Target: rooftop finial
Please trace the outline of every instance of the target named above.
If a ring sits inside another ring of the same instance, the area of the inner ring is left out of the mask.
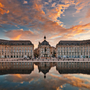
[[[44,40],[46,40],[46,36],[44,36]]]

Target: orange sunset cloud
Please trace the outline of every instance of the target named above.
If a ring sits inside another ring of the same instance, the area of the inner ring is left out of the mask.
[[[14,40],[19,40],[21,36],[22,35],[19,35],[13,38],[10,39]]]
[[[60,1],[56,0],[55,2],[51,1],[50,2],[48,1],[37,0],[29,1],[24,1],[20,2],[19,0],[14,0],[10,1],[6,0],[0,0],[0,10],[1,14],[0,23],[0,27],[5,28],[3,29],[7,31],[5,32],[3,32],[5,37],[10,39],[19,40],[23,39],[26,40],[30,40],[34,42],[35,46],[37,46],[37,42],[42,39],[42,37],[46,34],[48,39],[51,44],[55,45],[56,44],[52,42],[56,42],[56,43],[62,39],[62,40],[69,39],[74,39],[75,36],[79,35],[84,33],[85,35],[90,29],[90,22],[84,21],[85,18],[89,18],[89,7],[90,1],[88,0],[87,1],[83,0],[62,0]],[[29,30],[30,28],[30,32]],[[21,30],[22,29],[24,30]]]

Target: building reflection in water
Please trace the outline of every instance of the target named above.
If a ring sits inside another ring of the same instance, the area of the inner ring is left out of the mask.
[[[32,62],[0,62],[0,74],[30,74],[34,69],[34,63]]]
[[[54,66],[56,66],[56,70],[61,74],[67,74],[71,73],[69,74],[77,73],[90,74],[89,70],[90,72],[90,62],[57,62],[59,63],[51,62],[40,62],[36,63],[30,62],[0,62],[0,75],[5,74],[31,74],[32,71],[34,71],[34,64],[38,66],[38,69],[40,73],[41,71],[44,75],[44,78],[46,78],[46,74],[50,72],[48,71]]]
[[[46,75],[49,71],[52,66],[51,63],[47,62],[40,62],[42,63],[38,63],[38,68],[40,73],[41,71],[44,75],[44,78],[46,78]]]
[[[67,74],[71,73],[69,74],[76,73],[81,73],[86,74],[90,74],[89,70],[90,72],[90,62],[58,62],[60,63],[56,63],[56,70],[61,74]]]

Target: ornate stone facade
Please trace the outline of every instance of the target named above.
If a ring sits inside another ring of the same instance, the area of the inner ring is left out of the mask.
[[[61,41],[56,45],[56,49],[57,57],[60,58],[90,58],[90,40],[85,40],[81,41]]]
[[[44,40],[41,44],[40,41],[38,47],[39,51],[39,55],[41,55],[38,57],[43,58],[47,58],[51,57],[50,47],[51,47],[49,43],[49,42],[46,41],[46,37],[44,37]]]
[[[31,41],[23,40],[4,40],[0,39],[0,58],[24,58],[24,57],[28,58],[26,57],[31,58],[38,57],[42,59],[43,58],[48,58],[48,59],[52,57],[63,58],[90,58],[90,40],[76,41],[60,41],[56,46],[56,48],[51,46],[47,40],[46,42],[46,35],[44,38],[44,41],[40,42],[42,43],[39,42],[38,48],[34,50],[34,46]]]
[[[25,58],[23,57],[33,58],[34,57],[34,53],[33,55],[34,51],[34,46],[31,41],[21,40],[0,40],[0,58]]]

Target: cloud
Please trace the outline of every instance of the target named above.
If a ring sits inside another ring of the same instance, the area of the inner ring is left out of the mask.
[[[49,0],[49,2],[52,2],[52,0]]]
[[[23,4],[27,4],[29,2],[25,1],[24,0]]]
[[[86,79],[81,79],[77,77],[70,75],[62,75],[62,77],[56,76],[51,74],[52,77],[57,78],[60,80],[65,81],[65,82],[70,84],[76,87],[85,88],[90,89],[90,86],[88,82],[88,84],[84,83],[89,81]]]
[[[55,5],[55,3],[52,4],[52,5],[48,7],[44,6],[42,2],[38,0],[37,1],[33,0],[34,1],[29,1],[29,4],[32,4],[32,6],[26,5],[28,6],[23,7],[25,6],[21,6],[23,5],[17,0],[14,2],[14,0],[13,0],[10,2],[6,0],[6,1],[1,0],[9,11],[11,12],[7,15],[2,16],[1,22],[3,23],[1,24],[10,24],[10,22],[11,22],[21,25],[29,25],[35,29],[40,28],[41,30],[41,24],[43,27],[44,23],[49,22],[51,21],[53,24],[53,21],[61,25],[62,25],[62,22],[56,18],[60,17],[59,18],[61,17],[61,13],[62,15],[65,11],[65,9],[67,9],[70,5],[75,3],[74,1],[70,0],[71,1],[67,0],[66,0],[61,1],[65,3],[66,4],[56,4],[56,6],[52,9],[49,8],[52,7],[53,4]],[[9,6],[9,3],[11,3],[11,6]],[[51,26],[51,23],[48,24]],[[48,2],[52,2],[51,0]],[[57,3],[57,1],[55,2]]]
[[[1,2],[0,5],[0,16],[6,13],[9,13],[9,10],[5,10],[4,7],[4,6]]]
[[[86,0],[64,0],[66,4],[67,3],[74,4],[76,9],[77,9],[76,12],[77,13],[78,13],[84,8],[88,6],[89,6],[90,0],[84,1]]]
[[[14,74],[12,75],[18,78],[22,79],[21,75],[19,74]]]
[[[88,81],[90,80],[86,79],[82,79],[78,77],[72,76],[74,75],[71,75],[67,74],[69,75],[65,74],[64,76],[64,74],[60,76],[51,74],[49,72],[48,77],[52,77],[51,78],[47,78],[46,80],[42,78],[42,75],[37,73],[35,74],[35,73],[28,75],[20,75],[22,74],[18,75],[22,78],[17,78],[17,75],[10,75],[11,78],[7,77],[6,79],[9,81],[12,81],[13,79],[13,82],[21,82],[19,83],[23,82],[24,85],[24,82],[30,82],[28,83],[33,82],[35,83],[31,84],[32,86],[36,86],[38,90],[39,87],[40,90],[41,87],[39,86],[43,86],[45,88],[43,89],[50,90],[52,87],[52,90],[56,90],[54,89],[59,90],[59,88],[62,88],[63,90],[65,83],[66,85],[66,83],[76,87],[78,87],[82,89],[83,88],[90,89],[90,84],[89,86],[90,83]],[[38,77],[40,81],[39,83],[38,81]],[[48,83],[49,85],[50,86],[47,85]],[[89,83],[84,83],[87,82]],[[48,81],[49,79],[49,83]],[[51,82],[53,83],[50,83]],[[37,86],[38,84],[38,87]]]
[[[72,0],[65,0],[57,1],[52,3],[51,4],[52,0],[49,1],[45,4],[46,1],[42,0],[32,0],[27,2],[29,3],[25,5],[22,3],[28,3],[24,0],[21,2],[18,0],[0,0],[1,7],[0,8],[6,11],[7,12],[9,9],[9,13],[5,14],[5,13],[1,14],[0,19],[0,25],[6,27],[7,25],[16,26],[18,28],[17,26],[24,26],[30,28],[30,32],[29,30],[24,31],[24,28],[22,31],[18,29],[11,29],[6,32],[5,31],[5,36],[11,39],[17,40],[18,39],[30,39],[34,41],[34,42],[36,46],[36,41],[38,42],[37,38],[42,40],[44,35],[47,35],[48,41],[49,39],[50,44],[54,44],[54,45],[56,44],[52,42],[52,39],[54,39],[56,43],[61,39],[66,39],[74,37],[74,36],[88,31],[85,29],[89,29],[89,25],[88,24],[83,25],[79,25],[73,26],[70,28],[63,28],[64,24],[61,20],[61,16],[64,15],[67,17],[64,12],[72,5],[76,5],[74,7],[78,10],[79,7],[77,7],[79,4],[82,5],[81,3],[85,4],[84,7],[81,8],[84,8],[87,4],[87,2],[85,3],[84,2],[80,0],[80,2],[77,0],[78,1]],[[13,34],[14,32],[14,36]],[[79,10],[80,12],[80,9]]]
[[[74,36],[82,33],[83,34],[88,33],[86,32],[90,32],[89,31],[85,29],[90,29],[90,23],[87,24],[83,25],[79,25],[73,26],[70,28],[65,30],[65,32],[61,33],[61,32],[55,35],[52,35],[51,38],[55,38],[56,37],[61,36],[59,39],[61,38],[66,39],[70,37],[74,37]]]
[[[3,8],[4,6],[4,4],[3,6],[1,2],[0,4],[0,8]]]
[[[62,15],[66,8],[67,9],[69,6],[69,4],[63,5],[65,4],[58,4],[57,6],[49,11],[49,9],[46,9],[46,13],[47,17],[53,21],[60,23],[63,23],[61,21],[57,20],[58,16],[60,19],[61,15],[61,13]]]
[[[43,25],[45,24],[38,26],[44,31],[40,32],[42,31],[31,31],[30,29],[27,31],[22,30],[24,29],[18,30],[12,30],[5,32],[6,37],[10,38],[11,39],[17,40],[24,39],[33,41],[35,45],[35,47],[37,47],[37,43],[40,41],[38,39],[41,39],[42,40],[44,35],[47,35],[49,41],[52,46],[52,44],[55,45],[60,41],[60,39],[64,40],[69,39],[73,39],[71,38],[81,34],[87,35],[86,34],[90,31],[85,29],[90,29],[90,23],[84,25],[80,25],[72,26],[72,27],[67,29],[60,26],[56,23],[54,21],[53,24],[50,20],[50,22],[45,22],[48,24]],[[47,34],[50,33],[50,35]],[[52,43],[54,42],[56,42],[56,43]],[[51,27],[50,25],[51,22]],[[37,41],[36,39],[37,38]],[[53,42],[52,41],[53,39]]]
[[[54,2],[52,5],[52,7],[55,7],[56,3]]]
[[[47,5],[50,3],[46,2],[43,4]]]
[[[90,18],[90,8],[89,8],[86,15],[86,18]]]
[[[18,30],[13,30],[5,31],[5,37],[7,37],[12,40],[28,40],[33,41],[31,42],[35,44],[34,45],[35,49],[37,47],[37,43],[38,43],[37,39],[41,37],[38,36],[39,33],[35,31],[35,32],[30,30],[30,29],[25,31],[22,29],[16,29]]]
[[[80,40],[84,39],[83,40],[89,39],[88,40],[90,39],[90,31],[83,33],[81,35],[77,35],[76,34],[75,39]]]
[[[18,30],[12,30],[5,32],[6,37],[11,38],[9,39],[16,40],[25,39],[29,39],[29,36],[34,36],[33,32],[29,30],[27,31],[25,31],[22,29]]]
[[[36,0],[30,1],[28,2],[30,5],[25,6],[17,0],[13,1],[15,0],[10,1],[6,0],[3,1],[3,0],[0,1],[4,4],[6,10],[7,9],[8,9],[10,13],[9,13],[6,15],[2,15],[2,18],[0,20],[1,23],[0,24],[10,24],[15,23],[19,25],[27,25],[33,27],[35,29],[40,28],[39,25],[41,26],[42,25],[43,27],[43,23],[44,23],[51,20],[53,23],[53,21],[59,24],[60,25],[64,25],[62,24],[64,23],[57,19],[61,17],[61,13],[62,15],[69,6],[74,4],[77,6],[78,5],[82,3],[86,5],[89,1],[85,4],[82,0],[79,1],[77,0],[76,3],[75,2],[75,0],[62,0],[61,2],[65,3],[64,4],[60,4],[59,5],[60,1],[57,1],[52,4],[48,6],[45,6],[42,2],[42,0]],[[49,4],[48,2],[52,2],[52,0],[49,0],[47,3]],[[24,0],[25,5],[27,2],[28,1],[26,1]],[[51,9],[52,6],[55,7]],[[11,5],[11,6],[8,5],[12,4]],[[43,2],[45,2],[44,0]],[[78,7],[77,8],[78,10]]]
[[[85,7],[85,5],[86,5],[84,0],[77,0],[77,3],[74,5],[76,5],[76,9],[77,9],[76,13],[80,12],[81,9]]]
[[[75,13],[79,13],[82,9],[88,7],[90,3],[90,0],[62,0],[62,2],[66,4],[75,5],[76,11]]]

